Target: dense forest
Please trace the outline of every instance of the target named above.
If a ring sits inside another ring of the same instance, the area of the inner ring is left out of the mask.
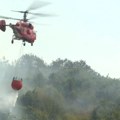
[[[0,120],[120,120],[120,79],[113,79],[108,76],[103,76],[94,70],[82,60],[78,61],[71,61],[67,59],[63,60],[59,58],[55,61],[48,65],[43,60],[36,56],[30,54],[26,54],[16,61],[11,64],[5,59],[0,60],[0,68],[1,76],[0,80],[6,85],[11,82],[14,75],[23,79],[23,88],[19,91],[18,96],[15,107],[12,110],[12,114],[9,113],[9,110],[2,110],[5,109],[0,107]],[[3,90],[8,87],[2,85],[1,87]],[[7,100],[4,102],[8,102]]]

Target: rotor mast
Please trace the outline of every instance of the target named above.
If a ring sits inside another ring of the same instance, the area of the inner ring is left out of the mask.
[[[28,11],[25,11],[23,15],[23,21],[26,22],[28,21],[27,17]]]

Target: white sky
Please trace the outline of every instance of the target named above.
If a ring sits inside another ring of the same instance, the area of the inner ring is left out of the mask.
[[[100,73],[101,75],[105,75],[105,77],[108,73],[110,77],[120,78],[120,12],[120,1],[118,0],[60,0],[43,0],[52,3],[52,4],[32,12],[36,12],[40,11],[46,13],[55,14],[59,16],[55,17],[40,17],[34,20],[36,23],[43,24],[49,24],[47,25],[35,25],[35,29],[37,32],[37,39],[32,48],[30,44],[26,44],[26,46],[21,48],[21,41],[16,41],[13,45],[11,44],[12,30],[8,27],[5,33],[1,31],[0,34],[0,55],[1,59],[4,55],[8,60],[14,60],[20,57],[21,53],[31,53],[36,55],[43,59],[46,63],[50,63],[58,58],[64,59],[66,58],[73,61],[85,60],[87,64],[91,66],[95,71]],[[0,15],[13,17],[22,18],[22,14],[18,13],[14,13],[9,10],[26,10],[31,4],[35,0],[23,0],[25,1],[19,0],[1,0]],[[17,21],[7,20],[7,23],[11,22],[14,23]]]

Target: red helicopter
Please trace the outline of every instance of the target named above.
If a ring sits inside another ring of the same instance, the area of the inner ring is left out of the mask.
[[[43,4],[42,4],[37,7],[35,7],[31,6],[28,10],[22,11],[17,11],[11,10],[15,12],[23,13],[23,19],[13,18],[12,17],[0,16],[0,18],[8,19],[17,20],[19,21],[15,23],[17,24],[13,24],[11,23],[7,25],[5,20],[0,20],[0,28],[4,33],[6,30],[6,26],[9,26],[13,31],[13,36],[11,42],[13,45],[14,41],[15,40],[21,40],[23,41],[23,45],[25,46],[25,42],[27,42],[31,44],[32,47],[33,45],[33,44],[36,39],[36,33],[34,29],[34,26],[32,25],[33,24],[28,21],[33,18],[27,19],[27,14],[30,14],[44,17],[49,16],[50,16],[49,14],[35,13],[31,13],[30,10],[37,9],[35,8],[42,7],[49,4],[50,3],[45,3]]]

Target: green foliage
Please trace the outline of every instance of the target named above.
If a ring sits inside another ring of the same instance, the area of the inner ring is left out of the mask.
[[[42,118],[43,120],[52,119],[56,120],[56,117],[62,114],[63,112],[61,106],[58,101],[55,101],[57,100],[47,95],[47,93],[42,89],[38,89],[40,88],[33,90],[35,91],[30,91],[28,92],[19,99],[19,103],[23,106],[25,107],[25,109],[24,113],[27,114],[27,118],[30,119],[40,119]],[[24,114],[23,115],[24,117]]]
[[[63,120],[89,120],[90,116],[88,113],[84,113],[76,114],[71,113],[67,113],[65,114],[64,115]]]
[[[73,62],[69,60],[65,59],[65,60],[58,59],[54,61],[49,65],[45,64],[45,62],[39,58],[33,55],[23,55],[14,65],[10,65],[8,61],[0,61],[1,76],[8,75],[8,79],[12,78],[14,75],[19,76],[23,79],[23,88],[20,92],[16,107],[22,111],[22,115],[21,119],[24,120],[91,120],[106,120],[115,120],[120,119],[120,112],[119,114],[120,108],[119,104],[120,96],[120,81],[117,79],[112,79],[107,76],[105,77],[96,72],[82,60]]]
[[[92,114],[91,120],[119,120],[120,118],[120,105],[117,103],[115,103],[111,101],[102,101],[94,110]]]

